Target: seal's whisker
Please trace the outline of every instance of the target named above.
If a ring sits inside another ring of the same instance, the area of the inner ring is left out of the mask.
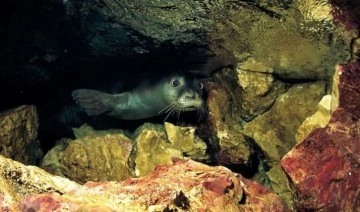
[[[157,113],[160,114],[173,105],[174,104],[170,104],[166,106]]]
[[[166,113],[167,113],[173,110],[176,106],[177,105],[172,104],[171,105],[165,112]]]
[[[166,117],[165,117],[163,122],[165,122],[170,115],[172,113],[167,113]]]
[[[172,104],[167,108],[168,109],[164,112],[167,113],[166,118],[165,116],[164,123],[168,118],[174,111],[176,107],[176,105]]]
[[[182,108],[181,107],[177,107],[177,118],[179,119],[180,118],[180,114],[182,111],[181,112]]]

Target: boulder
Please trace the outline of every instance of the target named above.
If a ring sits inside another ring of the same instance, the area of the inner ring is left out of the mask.
[[[360,123],[359,118],[360,100],[359,102],[360,92],[359,82],[360,76],[360,64],[351,62],[338,67],[338,77],[339,81],[334,83],[338,85],[339,101],[339,107],[332,113],[330,121],[325,128],[320,128],[316,129],[288,153],[284,157],[280,162],[284,170],[289,177],[294,196],[295,207],[299,210],[307,211],[310,210],[316,211],[320,210],[327,211],[357,211],[360,207],[360,186],[359,188],[360,180],[360,140],[359,129]]]
[[[38,133],[39,123],[37,111],[35,106],[31,105],[24,105],[16,108],[7,110],[0,113],[0,154],[4,156],[18,161],[25,164],[30,164],[34,165],[39,162],[43,155],[38,138]]]

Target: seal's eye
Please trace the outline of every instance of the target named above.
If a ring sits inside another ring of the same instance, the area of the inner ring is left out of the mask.
[[[198,88],[203,89],[203,85],[200,81],[199,86],[200,87]]]
[[[179,79],[175,78],[173,78],[172,80],[171,78],[170,85],[173,87],[177,87],[181,84]]]

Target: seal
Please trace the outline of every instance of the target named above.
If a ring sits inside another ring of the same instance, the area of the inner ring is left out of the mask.
[[[72,93],[73,99],[84,109],[88,116],[105,115],[127,120],[134,120],[147,118],[164,114],[166,114],[165,121],[169,116],[177,114],[178,118],[182,112],[189,111],[197,111],[201,118],[206,112],[202,95],[203,84],[193,75],[182,73],[173,73],[154,82],[148,80],[144,80],[133,90],[117,94],[111,94],[102,92],[97,90],[83,89],[74,90]]]

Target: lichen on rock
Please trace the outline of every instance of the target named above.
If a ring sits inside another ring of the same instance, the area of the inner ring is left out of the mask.
[[[68,142],[63,150],[59,152],[59,159],[61,172],[70,179],[83,183],[89,181],[122,180],[127,178],[133,176],[132,171],[128,164],[130,159],[130,155],[133,147],[133,142],[123,134],[118,133],[114,133],[111,131],[92,132],[88,136],[82,135],[75,140]],[[85,126],[80,129],[89,131],[88,127]]]
[[[19,107],[5,111],[0,114],[0,155],[16,160],[25,164],[30,164],[34,165],[37,164],[43,155],[38,139],[38,131],[39,123],[37,111],[35,106],[31,105],[24,105]]]
[[[176,126],[170,123],[165,123],[165,127],[148,123],[143,125],[137,129],[134,135],[135,139],[134,140],[136,144],[136,157],[134,161],[136,165],[136,176],[143,176],[153,170],[156,166],[160,165],[171,164],[173,158],[190,158],[201,161],[205,161],[209,158],[206,152],[207,146],[203,141],[195,135],[195,127],[182,127]]]
[[[248,142],[249,142],[245,135],[242,132],[240,121],[240,117],[233,116],[235,108],[230,102],[230,97],[226,90],[223,86],[218,83],[210,83],[206,84],[205,86],[208,91],[208,96],[207,103],[209,112],[208,117],[208,121],[210,130],[213,135],[217,138],[218,142],[218,150],[215,151],[217,162],[225,165],[238,165],[245,166],[250,165],[250,159],[252,151],[251,147]]]

